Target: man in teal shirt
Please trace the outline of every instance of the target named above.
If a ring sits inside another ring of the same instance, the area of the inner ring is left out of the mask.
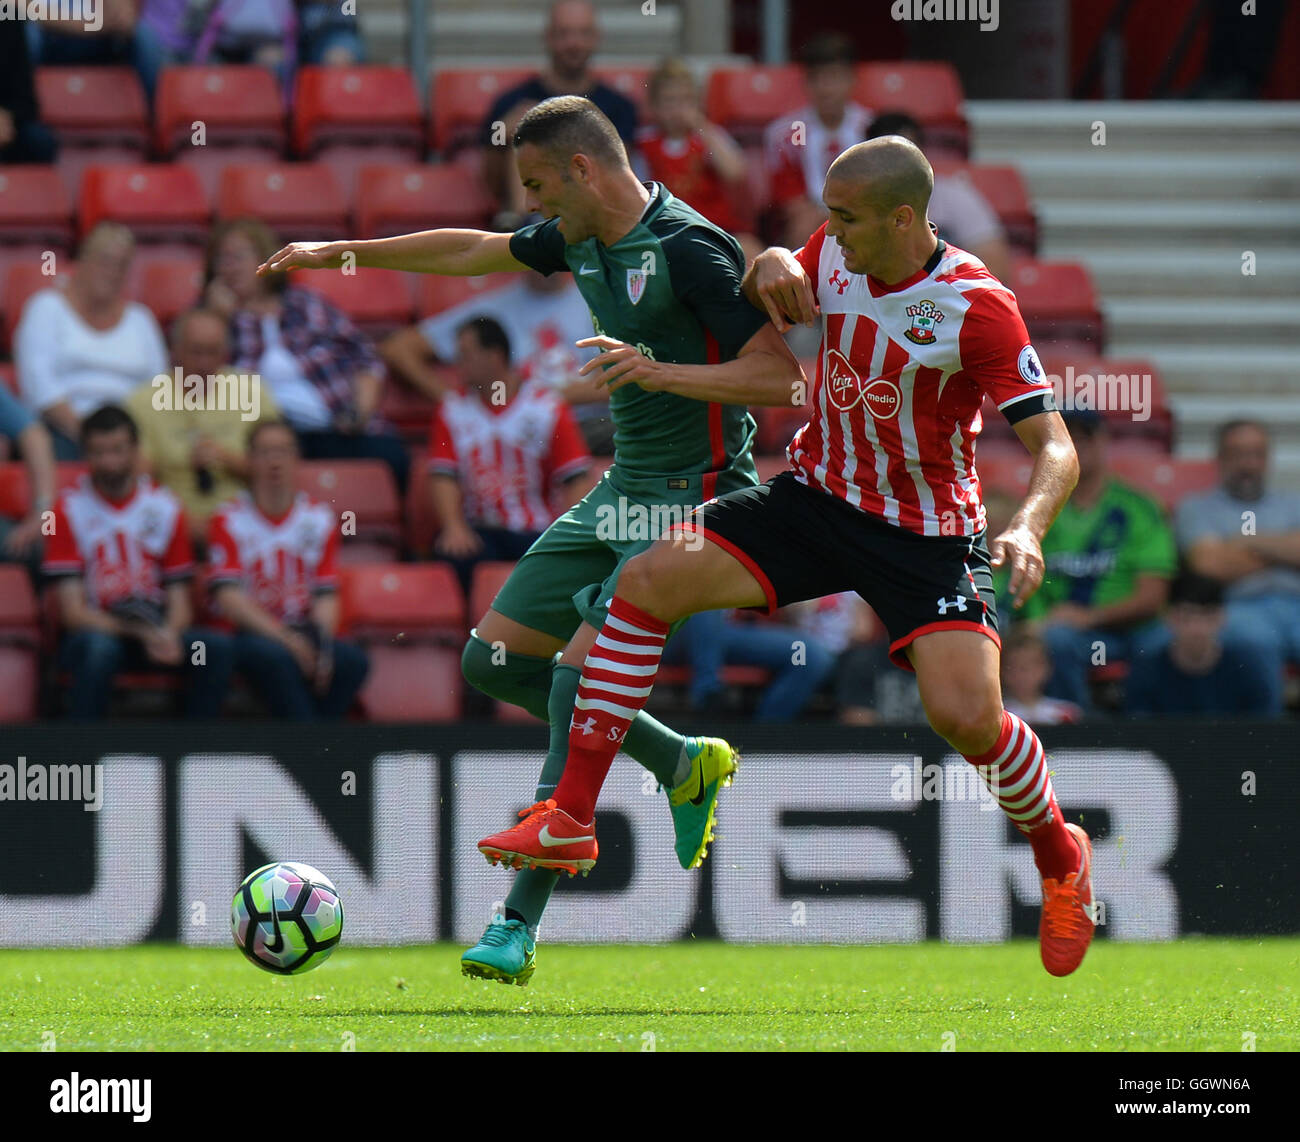
[[[1047,571],[1041,589],[1021,610],[1019,620],[1040,620],[1054,669],[1045,691],[1049,696],[1073,702],[1087,709],[1091,706],[1088,683],[1089,667],[1148,654],[1165,635],[1156,620],[1166,603],[1170,584],[1178,565],[1172,530],[1159,503],[1108,475],[1105,457],[1107,433],[1101,416],[1092,410],[1076,410],[1063,414],[1079,459],[1080,478],[1072,496],[1044,538],[1042,548]]]

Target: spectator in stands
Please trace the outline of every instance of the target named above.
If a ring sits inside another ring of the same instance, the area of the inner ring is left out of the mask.
[[[345,10],[349,5],[317,0],[296,0],[299,29],[299,58],[303,64],[314,65],[343,66],[363,63],[366,58],[365,46],[353,5],[351,14]]]
[[[484,176],[488,189],[499,206],[495,226],[504,232],[518,229],[524,222],[524,192],[519,181],[509,141],[520,118],[530,108],[545,99],[561,95],[581,95],[591,100],[612,122],[630,153],[633,148],[637,123],[636,105],[617,91],[596,79],[589,66],[599,44],[600,34],[594,6],[586,0],[556,0],[551,5],[544,37],[550,65],[540,73],[501,94],[491,107],[483,123]]]
[[[2,19],[0,23],[0,164],[39,163],[53,163],[57,154],[57,141],[53,132],[41,121],[35,88],[33,64],[29,49],[26,23],[13,19]]]
[[[747,195],[748,163],[745,154],[725,130],[705,118],[698,85],[690,68],[680,60],[667,60],[651,75],[648,86],[649,102],[653,123],[638,131],[637,144],[651,178],[664,183],[673,194],[684,200],[715,224],[735,236],[745,252],[747,264],[763,249],[735,203]]]
[[[845,150],[864,139],[873,113],[850,98],[856,81],[856,61],[853,40],[836,32],[811,36],[800,53],[810,104],[779,117],[768,126],[765,142],[765,157],[771,180],[771,198],[776,209],[775,236],[792,249],[798,249],[827,218],[821,199],[822,186],[831,163]]]
[[[233,629],[234,666],[263,698],[273,716],[296,721],[343,718],[368,674],[368,661],[361,647],[337,637],[340,617],[337,567],[340,527],[336,511],[297,490],[298,449],[295,434],[286,423],[268,420],[254,427],[248,437],[249,490],[223,506],[212,518],[209,533],[208,578],[214,608]]]
[[[1136,660],[1163,637],[1156,619],[1164,606],[1177,563],[1172,532],[1159,503],[1110,476],[1106,464],[1106,430],[1100,414],[1090,410],[1070,410],[1064,414],[1078,458],[1080,475],[1075,490],[1041,543],[1046,569],[1042,587],[1022,608],[1018,619],[1041,621],[1041,632],[1051,655],[1053,671],[1045,690],[1049,696],[1070,701],[1087,711],[1091,706],[1088,681],[1089,667],[1124,659]]]
[[[0,435],[19,451],[26,470],[31,499],[28,513],[20,521],[0,517],[0,561],[26,562],[35,575],[39,570],[42,546],[44,514],[53,507],[55,486],[55,463],[53,449],[49,434],[41,422],[12,395],[6,386],[0,384]]]
[[[16,370],[24,402],[40,415],[51,432],[59,460],[78,459],[81,421],[104,404],[124,404],[138,384],[167,370],[167,353],[161,329],[151,311],[126,297],[127,276],[134,252],[134,240],[129,230],[116,222],[99,222],[85,239],[66,290],[51,287],[37,292],[26,303],[14,337]]]
[[[1050,725],[1074,723],[1083,719],[1083,709],[1074,703],[1045,696],[1044,688],[1052,672],[1052,665],[1046,644],[1032,624],[1021,623],[1011,627],[1003,641],[1001,651],[1001,678],[1004,707],[1025,721]]]
[[[1280,693],[1284,662],[1300,663],[1300,495],[1267,488],[1270,442],[1267,428],[1257,421],[1244,419],[1227,422],[1219,428],[1217,450],[1220,486],[1209,492],[1184,498],[1176,511],[1176,538],[1191,570],[1225,584],[1226,611],[1225,641],[1244,649],[1268,665],[1272,688]]]
[[[613,432],[608,399],[597,378],[577,376],[582,365],[597,353],[594,348],[578,348],[575,342],[592,335],[591,313],[570,273],[545,275],[529,269],[508,286],[473,298],[389,336],[378,349],[392,374],[436,401],[455,383],[434,365],[456,360],[459,332],[471,317],[488,316],[503,326],[514,354],[513,362],[523,380],[537,382],[561,395],[571,406],[590,451],[598,455],[611,455]]]
[[[1209,717],[1229,715],[1281,716],[1282,706],[1275,665],[1255,654],[1245,644],[1227,645],[1222,637],[1225,616],[1223,583],[1185,570],[1173,581],[1167,617],[1168,640],[1163,646],[1135,662],[1126,682],[1126,712],[1142,716],[1179,715]]]
[[[107,712],[113,677],[125,669],[182,669],[189,683],[185,709],[190,717],[217,717],[229,683],[232,666],[231,643],[216,632],[194,627],[189,588],[194,566],[183,510],[175,496],[140,473],[136,424],[121,407],[107,404],[81,422],[82,445],[89,474],[57,498],[43,569],[55,582],[61,630],[60,665],[71,674],[70,717],[79,720],[99,719]]]
[[[837,662],[834,651],[806,630],[788,622],[755,620],[753,616],[733,610],[716,610],[691,615],[667,643],[662,661],[667,665],[689,665],[691,672],[689,699],[693,710],[712,710],[726,687],[722,674],[726,666],[747,666],[764,668],[774,675],[763,691],[754,714],[755,722],[782,723],[796,720],[825,681]]]
[[[215,509],[241,491],[250,471],[245,442],[252,424],[279,418],[274,398],[258,376],[238,377],[227,363],[230,350],[228,325],[222,314],[197,307],[179,315],[171,329],[173,372],[139,386],[128,400],[127,409],[139,427],[142,457],[154,478],[181,499],[196,547],[204,549],[209,520]],[[181,400],[177,400],[174,371],[179,370],[184,387]]]
[[[523,384],[510,366],[510,343],[499,322],[481,316],[466,323],[458,335],[458,364],[465,383],[464,392],[449,393],[442,399],[433,421],[429,465],[431,497],[441,528],[435,544],[435,556],[453,565],[468,598],[475,564],[484,560],[518,560],[557,515],[575,504],[583,492],[590,459],[568,406],[551,391],[537,384]]]
[[[837,657],[831,672],[838,722],[848,725],[924,723],[926,719],[914,673],[898,670],[889,660],[889,643],[877,637],[878,623],[869,605],[854,592],[843,592],[835,595],[786,607],[782,613],[791,616],[799,627],[816,638]]]
[[[410,458],[397,435],[376,415],[383,387],[383,367],[372,343],[337,307],[316,292],[288,283],[285,274],[257,275],[257,267],[279,248],[280,242],[265,224],[247,218],[217,224],[209,238],[204,305],[226,315],[231,323],[233,367],[238,371],[258,374],[284,416],[298,433],[303,456],[308,459],[380,459],[390,466],[400,491],[405,489]]]
[[[941,237],[978,257],[1002,281],[1010,280],[1011,254],[1006,235],[995,211],[968,179],[959,174],[946,174],[935,171],[932,193],[927,211],[929,220],[937,226]],[[866,137],[872,139],[888,135],[902,136],[924,150],[924,132],[918,121],[905,112],[887,112],[875,117]]]

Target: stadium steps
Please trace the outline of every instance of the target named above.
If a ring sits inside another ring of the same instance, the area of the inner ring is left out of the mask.
[[[1081,261],[1092,272],[1108,325],[1108,356],[1152,359],[1164,377],[1177,421],[1176,453],[1190,459],[1210,456],[1215,426],[1232,416],[1255,415],[1273,429],[1275,479],[1300,485],[1300,312],[1294,302],[1300,285],[1300,104],[1151,103],[968,103],[975,161],[1016,163],[1027,181],[1040,221],[1040,258]],[[1106,124],[1106,146],[1092,145],[1093,123]],[[1254,276],[1242,274],[1243,252],[1256,253]]]

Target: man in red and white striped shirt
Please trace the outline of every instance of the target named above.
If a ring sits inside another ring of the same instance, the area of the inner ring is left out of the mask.
[[[1042,961],[1051,974],[1067,975],[1081,963],[1094,931],[1089,838],[1062,818],[1038,736],[1002,705],[993,566],[1011,563],[1010,589],[1018,607],[1042,582],[1041,539],[1077,482],[1078,460],[1011,293],[973,256],[939,240],[925,215],[934,174],[916,145],[894,135],[853,146],[835,161],[822,189],[830,220],[796,253],[772,249],[759,256],[744,285],[748,296],[766,305],[778,329],[821,313],[823,340],[806,423],[788,448],[792,468],[762,486],[733,492],[699,507],[693,519],[628,563],[581,676],[566,768],[552,800],[519,825],[479,844],[509,861],[595,861],[595,799],[624,733],[651,692],[670,624],[694,612],[731,607],[779,606],[849,589],[859,592],[889,631],[891,661],[914,672],[930,725],[982,773],[1003,810],[1029,840],[1043,882]],[[1036,458],[1028,495],[1006,530],[985,547],[986,520],[974,458],[983,396],[989,395]]]
[[[510,344],[503,327],[492,318],[480,317],[466,322],[457,335],[458,363],[464,383],[463,391],[447,393],[439,404],[432,426],[429,466],[433,504],[442,527],[434,551],[454,566],[468,598],[474,566],[482,560],[518,560],[557,516],[557,500],[566,509],[574,503],[591,459],[570,408],[550,387],[520,381],[510,367]]]

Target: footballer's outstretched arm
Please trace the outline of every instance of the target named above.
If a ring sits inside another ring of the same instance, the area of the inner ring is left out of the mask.
[[[259,274],[297,269],[336,269],[342,267],[346,253],[354,256],[356,266],[459,276],[474,276],[501,271],[523,270],[529,268],[513,256],[510,249],[511,234],[444,228],[386,238],[348,241],[290,243],[257,268]]]
[[[1046,570],[1040,543],[1075,487],[1079,475],[1078,459],[1068,430],[1059,412],[1052,410],[1025,417],[1014,424],[1014,430],[1035,458],[1026,496],[1005,531],[990,543],[991,563],[996,568],[1007,562],[1012,566],[1008,588],[1017,609],[1038,590]]]
[[[581,376],[603,369],[599,377],[606,390],[611,392],[631,382],[651,391],[665,391],[698,400],[733,405],[790,406],[807,403],[808,381],[800,364],[771,323],[763,325],[740,349],[734,359],[723,363],[700,365],[660,362],[647,358],[634,347],[608,337],[596,336],[576,342],[579,347],[595,346],[603,351],[582,366]]]

